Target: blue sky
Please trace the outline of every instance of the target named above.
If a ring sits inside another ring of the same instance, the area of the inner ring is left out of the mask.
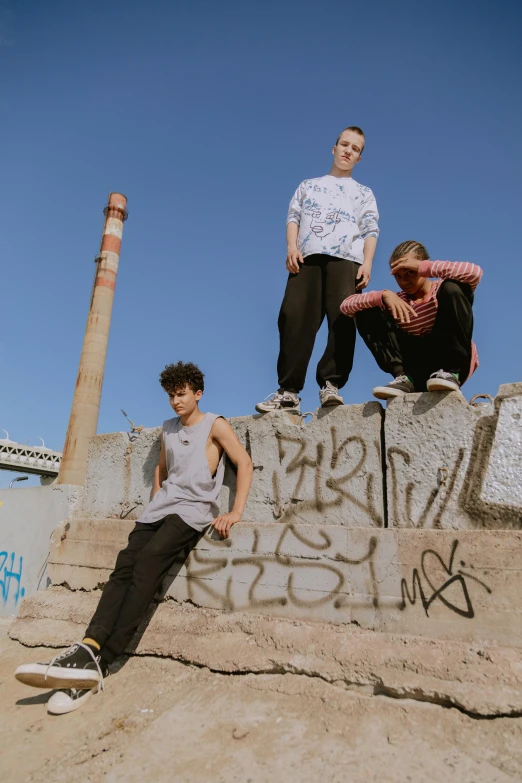
[[[367,146],[355,178],[374,189],[381,215],[381,232],[370,289],[391,286],[386,260],[395,245],[411,237],[425,243],[433,259],[471,260],[486,271],[476,296],[475,334],[482,365],[463,390],[468,398],[481,391],[494,395],[501,383],[522,380],[520,333],[521,250],[519,241],[522,113],[520,101],[522,10],[517,2],[351,2],[186,0],[40,2],[0,0],[0,102],[3,161],[0,197],[0,251],[2,258],[0,426],[16,441],[62,448],[71,404],[107,194],[114,190],[128,195],[129,217],[125,226],[98,431],[126,429],[122,406],[136,423],[154,427],[170,416],[170,408],[156,378],[166,362],[195,360],[206,374],[205,408],[229,416],[251,414],[255,403],[276,389],[277,315],[285,285],[285,220],[289,200],[301,180],[329,172],[332,147],[339,130],[354,123],[365,129]],[[372,386],[385,379],[359,339],[353,373],[343,393],[348,404],[370,400]],[[319,333],[303,397],[303,410],[316,408],[315,364],[324,347],[324,329]],[[14,474],[0,473],[0,486],[5,486]]]

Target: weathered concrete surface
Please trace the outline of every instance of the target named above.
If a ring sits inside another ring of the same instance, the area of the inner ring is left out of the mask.
[[[522,714],[522,651],[493,644],[430,640],[421,637],[395,634],[378,634],[356,628],[250,615],[239,612],[228,614],[167,601],[160,604],[130,648],[138,654],[170,657],[221,672],[295,673],[339,683],[368,693],[385,694],[398,698],[411,698],[456,707],[471,714],[484,716]],[[25,602],[21,616],[11,627],[10,636],[26,645],[67,646],[80,638],[96,606],[96,593],[75,594],[61,588],[51,588]]]
[[[520,464],[522,460],[522,440],[519,429],[512,428],[517,423],[515,407],[522,396],[508,398],[500,394],[495,404],[469,405],[459,393],[423,393],[398,398],[387,406],[385,421],[388,526],[396,527],[446,529],[522,529],[522,504],[518,502]]]
[[[514,383],[500,386],[496,401],[496,406],[498,410],[498,421],[487,465],[487,469],[482,490],[482,499],[485,503],[514,508],[518,513],[522,527],[522,383]]]
[[[383,408],[376,401],[361,405],[341,406],[318,411],[307,425],[296,416],[283,413],[249,417],[236,421],[236,432],[251,454],[254,466],[254,478],[244,517],[259,524],[275,522],[301,524],[315,523],[319,518],[324,525],[345,525],[351,527],[384,527],[384,506],[381,447]],[[231,505],[231,499],[227,503],[225,487],[222,509],[227,510]],[[233,486],[233,481],[229,481],[226,486]]]
[[[202,538],[181,569],[170,571],[163,591],[178,601],[228,611],[243,611],[340,624],[355,623],[366,629],[462,640],[490,640],[500,644],[522,647],[522,608],[519,595],[522,578],[522,531],[449,531],[355,528],[332,525],[255,525],[244,523],[233,528],[229,539],[222,541],[213,530]],[[134,523],[125,520],[75,520],[56,530],[49,560],[49,572],[53,585],[65,584],[73,590],[92,590],[105,583]]]
[[[449,780],[486,783],[514,783],[522,779],[522,717],[478,720],[455,710],[417,701],[368,695],[365,687],[350,689],[341,681],[328,682],[318,676],[245,673],[234,677],[163,658],[135,656],[106,682],[106,692],[93,698],[79,711],[62,718],[49,717],[44,711],[49,692],[27,688],[12,677],[13,668],[23,662],[49,659],[55,650],[26,648],[6,638],[0,624],[0,666],[1,698],[0,768],[12,783],[82,783],[86,780],[137,783],[144,781],[198,783],[237,781],[255,783],[283,780],[289,783],[347,783],[386,783],[411,780],[417,783],[445,783]],[[215,651],[224,660],[224,649],[220,644]]]
[[[52,485],[47,487],[32,487],[0,490],[0,616],[7,616],[15,614],[21,600],[38,589],[45,588],[49,582],[47,571],[47,558],[49,551],[51,534],[58,523],[72,513],[79,502],[80,492],[77,487]]]

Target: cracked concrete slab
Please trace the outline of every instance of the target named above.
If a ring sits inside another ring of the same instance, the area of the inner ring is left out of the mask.
[[[230,614],[184,605],[169,600],[160,604],[141,630],[137,647],[133,648],[136,654],[169,657],[216,671],[235,673],[287,673],[300,674],[372,693],[431,702],[456,708],[475,716],[522,715],[522,650],[492,644],[431,640],[416,636],[369,632],[358,628],[257,616],[235,612]],[[22,615],[11,627],[10,636],[26,645],[66,646],[80,638],[95,608],[98,596],[96,592],[74,593],[63,588],[53,588],[33,596],[32,602],[25,602]]]

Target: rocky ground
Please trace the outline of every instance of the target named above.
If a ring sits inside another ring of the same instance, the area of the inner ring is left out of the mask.
[[[467,713],[462,708],[428,702],[419,691],[413,698],[377,694],[374,686],[348,683],[346,677],[328,679],[311,673],[229,671],[226,660],[216,669],[146,653],[131,658],[107,680],[105,692],[92,698],[84,708],[67,716],[49,716],[44,705],[51,694],[19,684],[11,674],[20,662],[49,659],[56,651],[48,648],[27,647],[7,637],[9,621],[0,621],[0,694],[1,702],[0,771],[12,783],[19,781],[69,783],[76,781],[174,781],[181,783],[284,781],[288,783],[355,783],[371,781],[487,783],[522,780],[522,718],[515,708],[505,718],[497,708],[491,715]],[[216,641],[213,658],[230,655],[230,649]],[[495,688],[494,668],[483,674]],[[499,689],[505,675],[499,671]],[[476,683],[477,694],[484,683]]]

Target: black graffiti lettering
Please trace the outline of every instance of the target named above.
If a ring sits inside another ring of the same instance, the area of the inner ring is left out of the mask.
[[[413,606],[419,597],[427,617],[429,614],[429,608],[437,599],[450,610],[462,617],[472,619],[475,614],[466,582],[467,577],[472,579],[483,587],[491,595],[491,589],[482,581],[460,569],[455,574],[453,570],[454,560],[459,541],[455,539],[452,544],[448,565],[446,566],[440,554],[433,549],[427,549],[422,552],[421,559],[421,571],[427,585],[432,592],[429,596],[425,592],[418,569],[414,568],[412,574],[412,587],[411,594],[405,579],[401,579],[401,603],[399,607],[403,611],[406,607],[406,600]],[[426,562],[428,557],[433,557],[440,565],[449,578],[439,587],[435,585]],[[463,608],[447,598],[445,594],[449,587],[455,583],[460,585],[466,608]]]

